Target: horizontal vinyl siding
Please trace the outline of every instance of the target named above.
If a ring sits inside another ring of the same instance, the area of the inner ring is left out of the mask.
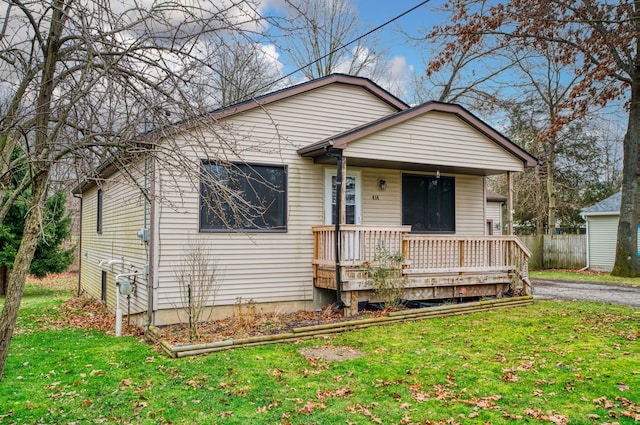
[[[490,201],[486,203],[486,221],[492,220],[493,231],[493,235],[502,235],[502,202],[492,202]]]
[[[484,177],[478,176],[456,175],[455,178],[456,202],[456,235],[465,236],[481,236],[485,234],[485,225],[484,212],[485,203],[484,192]]]
[[[363,225],[398,225],[402,223],[402,200],[401,179],[402,173],[398,170],[372,169],[364,169],[362,174],[363,184],[362,200],[363,220]],[[382,179],[386,180],[387,188],[383,191],[378,188],[378,179]]]
[[[616,241],[618,221],[618,216],[598,216],[598,217],[588,217],[589,235],[589,266],[591,270],[610,272],[613,268],[615,257]]]
[[[146,261],[146,247],[137,236],[138,230],[143,227],[144,211],[144,201],[139,188],[124,179],[121,175],[117,174],[101,185],[103,196],[103,210],[102,233],[97,234],[97,195],[99,187],[94,187],[83,194],[82,224],[81,281],[82,288],[97,299],[101,299],[101,271],[107,271],[107,303],[112,310],[115,306],[115,278],[118,273],[138,271],[143,272]],[[145,277],[137,276],[136,281],[137,289],[135,295],[131,295],[131,314],[146,311],[147,301],[147,286]],[[111,259],[118,260],[124,259],[125,265],[115,264],[111,267],[106,264]],[[127,311],[126,298],[121,300],[123,310]],[[102,259],[103,265],[99,264]]]
[[[454,115],[438,112],[428,112],[421,116],[380,131],[348,144],[345,155],[356,158],[381,159],[421,164],[428,164],[455,167],[512,171],[523,171],[523,163],[479,132]]]
[[[161,229],[156,243],[158,255],[157,309],[175,308],[180,302],[180,289],[174,276],[191,244],[201,244],[209,249],[210,256],[218,262],[220,283],[215,305],[233,305],[239,298],[257,302],[308,301],[313,299],[312,269],[313,249],[313,226],[323,224],[323,202],[324,168],[298,155],[296,149],[323,139],[331,135],[391,113],[392,109],[364,90],[340,85],[333,85],[269,105],[265,110],[258,108],[224,120],[217,132],[224,135],[226,129],[225,146],[216,147],[217,140],[211,133],[202,135],[211,147],[207,149],[207,156],[223,156],[227,159],[266,164],[282,164],[288,166],[287,197],[288,216],[286,233],[200,233],[198,229],[199,203],[198,178],[192,178],[195,174],[179,176],[175,180],[168,168],[159,166],[160,179],[157,188],[160,202],[156,208]],[[200,151],[195,140],[198,134],[192,131],[191,138],[180,137],[178,143],[190,146],[182,151],[189,152],[192,169],[197,171],[200,161],[206,155]]]

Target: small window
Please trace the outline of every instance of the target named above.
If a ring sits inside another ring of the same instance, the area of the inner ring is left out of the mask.
[[[200,188],[200,231],[211,231],[247,230],[256,231],[286,231],[286,214],[287,210],[286,183],[286,167],[282,166],[247,164],[222,164],[203,161],[203,173]]]
[[[402,207],[403,225],[412,225],[412,231],[419,232],[431,232],[450,233],[455,232],[455,178],[417,175],[403,175],[402,200]]]
[[[97,233],[100,234],[102,233],[102,228],[103,206],[103,194],[102,189],[98,189],[97,196]]]

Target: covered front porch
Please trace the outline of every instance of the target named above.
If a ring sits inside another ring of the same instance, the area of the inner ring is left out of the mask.
[[[404,280],[403,300],[457,300],[461,298],[494,297],[530,294],[527,265],[531,253],[516,236],[458,236],[430,235],[411,233],[411,226],[390,226],[346,225],[339,225],[338,236],[336,240],[336,225],[314,226],[314,287],[337,291],[344,305],[346,315],[356,314],[359,301],[379,302],[373,282],[368,275],[368,268],[376,263],[376,255],[381,249],[402,259],[399,272]]]

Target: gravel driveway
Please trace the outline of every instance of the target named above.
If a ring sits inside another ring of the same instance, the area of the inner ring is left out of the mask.
[[[558,281],[539,279],[532,279],[532,285],[534,298],[549,298],[572,299],[599,301],[613,303],[624,304],[640,308],[640,287],[631,287],[614,285],[573,282]]]

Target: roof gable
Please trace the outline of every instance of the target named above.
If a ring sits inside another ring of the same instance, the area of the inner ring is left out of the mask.
[[[389,116],[375,120],[371,122],[320,141],[298,150],[299,155],[313,157],[322,154],[327,146],[332,146],[338,149],[345,149],[350,142],[358,140],[370,135],[402,124],[431,112],[439,112],[453,115],[458,118],[521,161],[525,167],[532,167],[538,165],[539,161],[526,151],[518,146],[505,136],[484,122],[460,105],[431,101],[399,112]]]
[[[385,103],[391,106],[398,111],[408,110],[409,106],[404,102],[367,78],[342,74],[332,74],[327,76],[285,88],[227,107],[212,111],[210,114],[214,119],[219,119],[259,107],[310,91],[332,84],[344,84],[361,87],[366,90]]]

